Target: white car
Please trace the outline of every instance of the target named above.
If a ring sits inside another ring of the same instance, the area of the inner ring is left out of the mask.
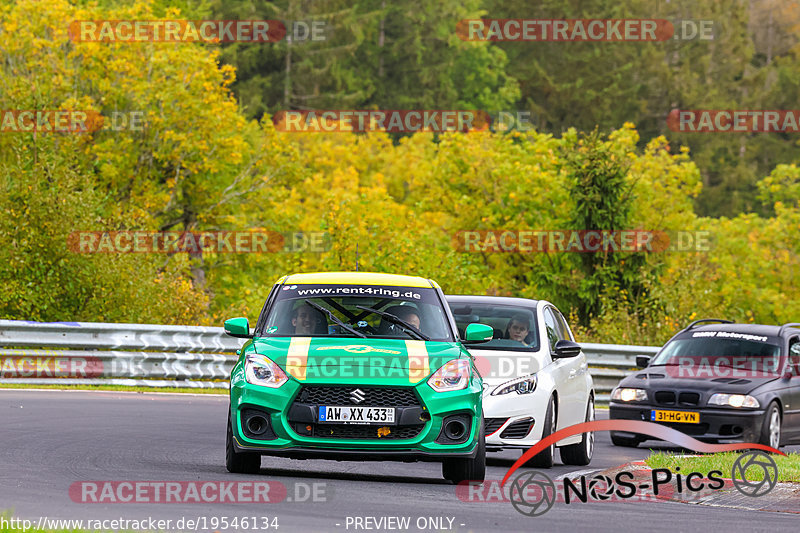
[[[545,437],[563,428],[594,419],[594,389],[586,358],[559,310],[548,301],[517,298],[481,296],[451,296],[446,297],[462,338],[467,324],[479,323],[491,326],[496,331],[491,341],[468,346],[484,382],[483,405],[487,452],[514,449],[525,451]],[[594,443],[593,433],[589,432],[564,439],[535,456],[526,466],[549,467],[554,463],[555,448],[559,447],[562,463],[570,465],[588,465],[592,458]]]

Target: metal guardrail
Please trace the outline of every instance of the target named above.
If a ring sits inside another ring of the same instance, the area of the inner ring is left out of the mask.
[[[653,356],[659,351],[661,347],[647,346],[587,343],[580,343],[589,363],[591,374],[593,378],[597,404],[607,404],[612,390],[616,387],[620,380],[636,369],[636,356],[641,355]]]
[[[39,384],[102,384],[161,387],[228,388],[227,379],[237,359],[235,352],[245,341],[225,335],[223,328],[211,327],[63,322],[53,323],[0,320],[0,383]],[[620,380],[634,369],[636,355],[655,355],[659,347],[582,343],[594,381],[597,403],[607,403],[610,392]]]

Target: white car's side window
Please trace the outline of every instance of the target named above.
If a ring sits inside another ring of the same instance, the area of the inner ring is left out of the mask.
[[[555,345],[559,339],[558,327],[553,313],[549,307],[546,307],[543,312],[547,339],[549,342],[551,353],[555,351]]]
[[[560,332],[559,338],[563,340],[573,340],[571,333],[566,321],[560,311],[554,309],[554,313],[557,321],[557,325],[559,326]]]

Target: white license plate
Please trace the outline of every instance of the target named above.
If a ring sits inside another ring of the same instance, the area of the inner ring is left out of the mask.
[[[381,424],[383,425],[395,423],[395,408],[377,407],[332,406],[319,406],[319,422],[358,424]]]

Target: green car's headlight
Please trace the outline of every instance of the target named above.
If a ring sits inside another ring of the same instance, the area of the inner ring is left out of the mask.
[[[717,393],[711,396],[708,401],[708,405],[718,405],[734,407],[758,408],[760,405],[757,399],[749,395]]]
[[[611,399],[613,400],[626,402],[635,401],[646,401],[648,398],[647,391],[643,389],[633,388],[617,388],[612,392]]]
[[[500,385],[492,391],[491,395],[502,395],[514,392],[518,394],[528,394],[535,391],[537,384],[537,375],[532,375],[510,381]]]
[[[428,383],[431,388],[438,392],[450,391],[463,389],[467,387],[471,375],[470,362],[463,359],[455,359],[446,363],[441,367],[429,378]]]
[[[246,356],[245,365],[245,375],[247,383],[274,388],[278,388],[288,380],[287,376],[279,366],[267,357],[259,354],[250,354]]]

